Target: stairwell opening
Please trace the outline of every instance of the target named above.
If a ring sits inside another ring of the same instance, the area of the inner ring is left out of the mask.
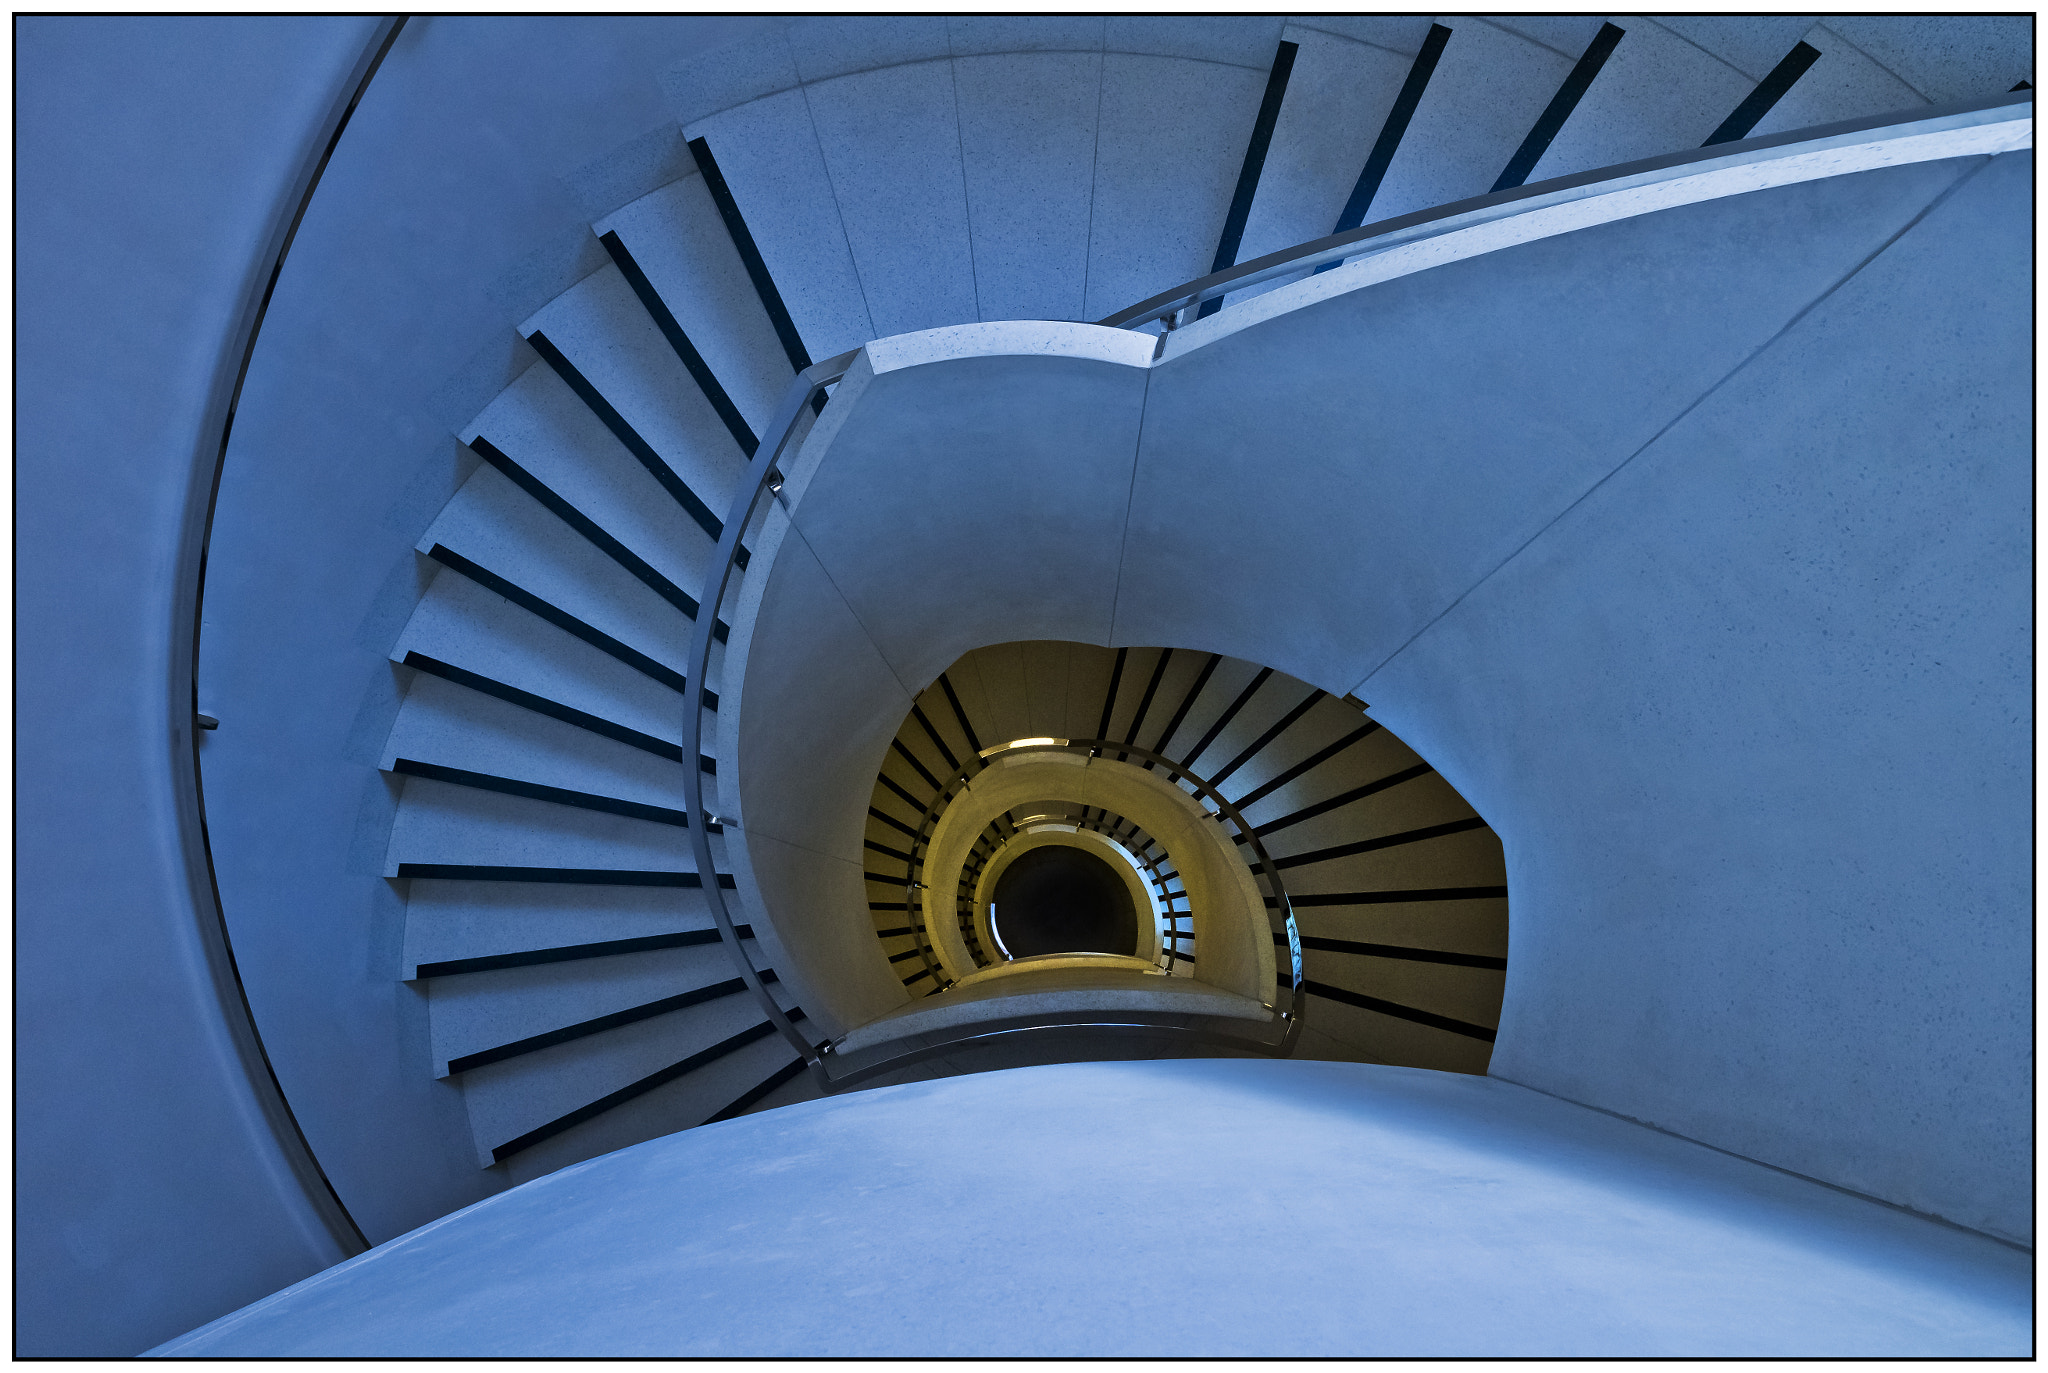
[[[1025,852],[1007,867],[997,881],[989,912],[991,928],[1001,948],[1013,959],[1052,954],[1086,952],[1134,956],[1138,948],[1137,911],[1123,880],[1105,861],[1080,847],[1057,843]]]

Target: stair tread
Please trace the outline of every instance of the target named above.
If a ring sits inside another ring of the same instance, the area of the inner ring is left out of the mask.
[[[384,875],[395,876],[404,863],[678,872],[696,872],[686,832],[679,827],[420,777],[407,777],[394,818]]]
[[[1788,132],[1833,122],[1898,111],[1909,111],[1927,106],[1926,98],[1822,23],[1816,25],[1801,38],[1822,54],[1749,132],[1751,137]]]
[[[705,1124],[711,1115],[787,1065],[796,1052],[780,1034],[767,1034],[690,1073],[623,1102],[605,1113],[512,1155],[504,1165],[511,1182],[517,1184],[587,1159],[663,1135]]]
[[[1527,180],[1533,182],[1699,147],[1754,88],[1756,84],[1655,21],[1629,15],[1619,20],[1626,32]]]
[[[458,961],[713,929],[703,893],[681,889],[416,879],[409,882],[401,978],[413,980],[421,967]]]
[[[531,367],[494,399],[463,433],[464,442],[479,435],[685,592],[700,588],[716,545],[550,367]]]
[[[435,519],[418,545],[423,553],[440,543],[473,563],[508,580],[533,595],[680,673],[693,625],[686,615],[486,463],[472,474]],[[715,660],[723,651],[714,645]]]
[[[454,768],[675,809],[683,808],[681,764],[436,677],[416,672],[387,739],[382,765],[388,769],[396,758],[406,757]],[[714,778],[706,777],[707,801],[716,794]]]
[[[701,176],[693,173],[634,201],[595,224],[595,231],[616,233],[758,437],[765,428],[791,379],[791,369]]]
[[[705,505],[722,519],[744,472],[746,456],[618,267],[609,265],[557,297],[520,326],[522,334],[542,332]]]
[[[389,655],[398,663],[415,651],[559,703],[660,738],[679,740],[681,696],[673,689],[449,568],[440,568]]]
[[[471,1070],[460,1077],[480,1155],[488,1159],[492,1150],[762,1022],[764,1013],[751,995],[741,992]],[[787,990],[779,985],[771,988],[786,1009]]]
[[[861,346],[876,336],[836,205],[832,184],[821,155],[802,91],[784,91],[685,125],[685,135],[706,140],[813,361]]]
[[[428,1006],[437,1076],[451,1061],[650,1004],[684,993],[725,983],[740,975],[721,944],[639,952],[433,979],[429,985]]]

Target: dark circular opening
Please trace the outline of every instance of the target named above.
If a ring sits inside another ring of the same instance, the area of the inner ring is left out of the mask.
[[[1089,952],[1135,955],[1137,942],[1137,917],[1128,887],[1107,861],[1081,848],[1056,843],[1026,852],[1009,864],[995,885],[991,918],[1002,946],[1015,958],[1058,953]]]

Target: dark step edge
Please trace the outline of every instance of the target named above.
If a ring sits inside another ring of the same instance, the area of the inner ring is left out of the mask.
[[[445,1073],[451,1076],[549,1048],[746,991],[747,982],[737,977],[593,1018],[448,1060]],[[779,981],[773,969],[763,969],[760,977],[766,985]]]
[[[1433,22],[1401,87],[1355,185],[1331,233],[1341,233],[1362,226],[1371,203],[1420,104],[1428,84],[1452,33],[1448,27]],[[1340,264],[1334,262],[1316,270],[1325,272]]]
[[[1496,1030],[1304,978],[1301,986],[1310,994],[1428,1027],[1491,1043],[1496,1039]],[[1289,985],[1289,973],[1283,968],[1278,975],[1282,986]]]
[[[800,1075],[805,1069],[805,1062],[801,1057],[793,1060],[704,1121],[705,1125],[714,1124],[737,1117],[774,1091]],[[822,1043],[813,1047],[820,1049],[824,1047]]]
[[[1504,885],[1330,893],[1290,894],[1290,903],[1297,908],[1481,899],[1506,899],[1509,889]]]
[[[526,340],[569,388],[714,543],[722,537],[724,524],[666,461],[540,329],[525,336]]]
[[[1373,943],[1341,940],[1317,936],[1300,935],[1298,940],[1303,948],[1334,953],[1432,963],[1504,972],[1507,965],[1505,958]],[[1276,945],[1284,946],[1288,943],[1284,932],[1273,932]]]
[[[812,366],[812,361],[733,194],[704,137],[687,140],[687,146],[733,244],[794,372],[801,372]]]
[[[417,964],[413,980],[494,971],[585,959],[718,943],[722,937],[716,929],[700,929],[637,937]],[[735,926],[740,939],[755,938],[750,924]]]
[[[699,613],[699,602],[582,512],[480,434],[467,445],[514,484],[693,622]],[[714,626],[714,637],[722,643],[728,640],[729,626],[721,620]]]
[[[1381,728],[1376,722],[1367,721],[1364,725],[1330,744],[1233,802],[1241,812],[1315,768],[1329,761],[1354,744],[1361,741]]]
[[[685,675],[623,642],[441,544],[436,542],[426,556],[551,624],[571,634],[680,695],[687,690]],[[704,695],[706,708],[717,710],[717,694],[708,691]]]
[[[395,878],[479,881],[496,881],[696,889],[702,886],[699,873],[650,870],[598,869],[400,862]],[[736,888],[735,878],[729,874],[718,874],[718,887],[729,891]]]
[[[1624,34],[1624,29],[1605,21],[1518,148],[1491,189],[1495,193],[1520,186],[1524,184],[1582,99]]]
[[[487,774],[402,757],[395,760],[389,770],[393,773],[628,817],[683,828],[688,827],[688,816],[683,811],[601,795],[581,792]],[[714,824],[707,827],[709,833],[723,833],[723,826]]]
[[[1396,847],[1458,833],[1488,828],[1483,818],[1475,816],[1467,819],[1274,859],[1274,866],[1281,869],[1332,860],[1387,848]]]
[[[1298,722],[1314,706],[1327,697],[1328,693],[1318,688],[1312,690],[1308,696],[1261,734],[1222,769],[1208,780],[1213,787],[1220,788],[1225,780],[1272,744],[1288,729]]]
[[[1282,40],[1278,45],[1219,240],[1211,273],[1223,271],[1235,264],[1299,46]],[[1222,296],[1201,304],[1196,317],[1205,319],[1223,306]]]
[[[613,740],[680,764],[684,761],[681,746],[644,733],[409,649],[402,665]],[[716,775],[715,760],[700,754],[700,770],[708,775]]]
[[[723,386],[617,233],[609,230],[600,236],[600,241],[652,319],[748,460],[753,459],[760,441]]]
[[[1352,789],[1348,791],[1254,827],[1252,834],[1261,838],[1273,833],[1362,800],[1399,785],[1434,774],[1434,767],[1423,762]],[[1247,842],[1242,834],[1235,836],[1238,843]]]
[[[686,1075],[775,1032],[775,1022],[765,1020],[702,1051],[645,1077],[505,1143],[494,1147],[492,1153],[494,1162],[500,1162],[555,1135],[588,1121],[635,1098]],[[802,1008],[791,1008],[787,1016],[793,1023],[804,1018]]]
[[[1700,146],[1705,147],[1742,140],[1822,55],[1819,50],[1801,40],[1763,79]]]

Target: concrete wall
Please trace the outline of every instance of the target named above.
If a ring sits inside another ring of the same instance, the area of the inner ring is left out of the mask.
[[[208,473],[220,436],[209,407],[276,213],[373,24],[367,20],[17,19],[16,631],[17,635],[15,1353],[126,1356],[344,1257],[278,1140],[228,1024],[242,1013],[217,982],[204,931],[214,918],[191,882],[177,762],[190,751],[189,685],[171,680],[177,639],[192,631],[176,585],[195,473]]]
[[[200,665],[202,696],[223,727],[205,743],[207,798],[225,908],[278,1074],[334,1184],[373,1241],[396,1235],[507,1185],[503,1172],[478,1169],[458,1088],[433,1078],[423,988],[402,984],[403,891],[381,875],[396,791],[377,766],[402,685],[387,658],[426,580],[414,543],[475,463],[454,435],[532,356],[513,326],[604,256],[566,176],[664,122],[658,75],[665,66],[749,28],[746,20],[435,17],[410,21],[362,103],[299,232],[254,360],[224,472],[210,558]]]
[[[974,326],[890,341],[879,369],[812,438],[795,516],[814,575],[880,678],[916,690],[960,647],[1033,633],[1108,642],[1220,650],[1362,698],[1489,820],[1506,847],[1514,905],[1507,994],[1494,1072],[1800,1172],[2009,1237],[2030,1235],[2027,855],[2028,153],[1900,166],[1740,195],[1523,244],[1308,304],[1151,365]],[[856,738],[878,762],[884,726],[849,719],[830,663],[805,660],[803,627],[762,620],[751,642],[783,644],[774,752],[791,759]],[[866,791],[851,779],[804,797],[819,826],[855,837]],[[1023,393],[1067,426],[1086,418],[1086,445],[1056,429],[1039,451],[1007,409]],[[1009,589],[1031,577],[1072,579],[1020,601]],[[1085,575],[1106,546],[1122,550],[1115,574]],[[1046,489],[1063,493],[1056,512],[1028,507]]]

